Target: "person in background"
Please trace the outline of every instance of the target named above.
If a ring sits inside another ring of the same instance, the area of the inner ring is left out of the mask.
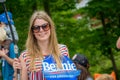
[[[14,49],[14,45],[11,40],[7,38],[6,32],[4,28],[4,25],[3,27],[1,23],[0,25],[0,58],[2,62],[2,76],[3,80],[13,80],[13,76],[14,72],[13,67],[12,67],[15,56]]]
[[[12,35],[9,24],[8,25],[8,21],[5,13],[4,11],[1,15],[0,13],[0,23],[5,26],[4,28],[6,31],[6,33],[8,37],[8,39],[13,40]],[[16,42],[18,42],[19,39],[18,34],[16,30],[16,26],[15,28],[14,23],[12,16],[12,13],[11,12],[7,12],[8,16],[10,20],[10,22],[14,36]]]
[[[116,42],[116,46],[119,50],[120,48],[120,37],[119,37]]]
[[[13,66],[15,71],[14,76],[14,80],[17,80],[17,74],[16,69],[20,69],[21,73],[21,80],[76,80],[78,75],[79,75],[79,71],[77,71],[75,64],[74,64],[71,59],[70,61],[68,49],[65,44],[59,44],[57,40],[55,29],[55,26],[53,22],[46,12],[42,11],[37,11],[31,16],[29,29],[28,36],[26,43],[26,51],[25,51],[20,55],[19,59],[14,59],[14,61]]]
[[[89,69],[90,65],[88,60],[84,55],[80,54],[75,54],[72,58],[73,62],[75,63],[78,70],[81,70],[81,74],[79,75],[78,80],[93,80],[93,79],[89,71]]]

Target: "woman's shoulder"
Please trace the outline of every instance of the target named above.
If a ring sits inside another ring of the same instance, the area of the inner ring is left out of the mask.
[[[20,55],[20,56],[24,57],[23,58],[27,56],[28,54],[27,50],[23,50]]]

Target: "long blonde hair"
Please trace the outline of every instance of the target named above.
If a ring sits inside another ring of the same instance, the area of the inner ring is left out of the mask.
[[[49,50],[51,50],[51,54],[53,55],[55,62],[56,60],[57,67],[61,68],[61,62],[60,57],[61,55],[59,50],[58,43],[56,35],[55,26],[53,22],[49,16],[48,16],[46,12],[42,11],[36,11],[35,14],[34,12],[32,16],[31,16],[29,29],[28,36],[26,43],[26,48],[28,52],[29,54],[30,52],[30,56],[32,59],[31,65],[34,65],[34,60],[38,55],[39,57],[39,59],[42,60],[43,58],[43,54],[42,56],[41,50],[38,46],[36,38],[35,38],[31,29],[31,28],[33,24],[36,19],[42,19],[46,21],[50,24],[50,35],[51,33],[50,37],[49,42],[48,48],[49,46]]]

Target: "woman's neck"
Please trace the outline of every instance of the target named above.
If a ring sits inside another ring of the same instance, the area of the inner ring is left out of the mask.
[[[48,41],[44,42],[38,42],[38,44],[43,55],[49,55],[50,54],[49,45]]]

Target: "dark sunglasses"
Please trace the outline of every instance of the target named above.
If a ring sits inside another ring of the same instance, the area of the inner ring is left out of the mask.
[[[40,26],[38,25],[32,26],[32,31],[36,33],[38,33],[39,32],[41,28],[45,31],[47,31],[51,28],[50,27],[49,23],[45,23],[47,24],[44,24]]]

